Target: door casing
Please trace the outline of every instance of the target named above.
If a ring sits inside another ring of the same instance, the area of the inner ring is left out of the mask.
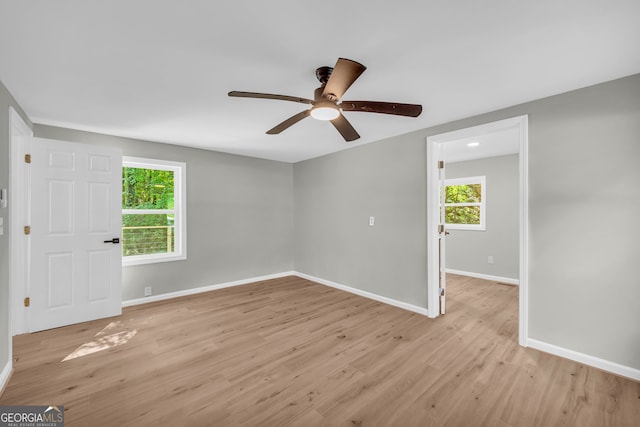
[[[28,193],[30,186],[30,174],[24,158],[25,154],[30,152],[33,133],[17,111],[10,106],[9,116],[10,124],[10,143],[9,210],[10,214],[9,221],[10,238],[9,271],[10,282],[9,291],[9,319],[10,323],[9,346],[11,350],[11,336],[26,332],[26,314],[23,300],[27,293],[27,288],[29,269],[28,259],[29,247],[29,241],[24,234],[23,227],[29,224],[30,208],[28,204]]]
[[[469,138],[477,135],[509,129],[517,130],[519,141],[519,317],[519,344],[526,347],[528,339],[528,116],[524,115],[427,137],[426,142],[427,162],[427,266],[428,270],[427,281],[427,310],[429,318],[439,316],[438,275],[439,271],[438,240],[438,225],[440,216],[439,211],[440,207],[438,179],[438,160],[443,144],[460,139]]]

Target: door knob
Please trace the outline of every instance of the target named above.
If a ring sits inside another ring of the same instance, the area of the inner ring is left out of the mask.
[[[116,244],[120,243],[120,239],[118,238],[114,238],[110,240],[105,240],[104,243],[111,243]]]

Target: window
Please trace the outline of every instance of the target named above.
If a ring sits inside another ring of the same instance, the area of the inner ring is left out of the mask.
[[[473,230],[486,230],[486,211],[485,207],[486,201],[486,180],[485,176],[477,176],[464,178],[448,179],[445,182],[445,223],[448,229]]]
[[[122,236],[123,266],[186,259],[186,163],[130,157],[123,157],[122,182]]]

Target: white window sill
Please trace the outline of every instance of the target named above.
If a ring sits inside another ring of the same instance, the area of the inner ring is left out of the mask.
[[[122,265],[123,267],[139,265],[155,263],[175,261],[183,260],[187,259],[186,254],[173,254],[161,254],[145,255],[122,257]]]
[[[459,224],[448,224],[448,222],[445,226],[446,231],[447,230],[457,230],[478,231],[486,231],[486,226],[482,225]]]

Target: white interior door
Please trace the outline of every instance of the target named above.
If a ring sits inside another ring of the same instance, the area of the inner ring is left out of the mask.
[[[446,198],[445,167],[445,163],[443,159],[443,148],[440,151],[440,159],[438,163],[438,176],[440,196],[440,214],[438,230],[439,254],[439,310],[440,314],[445,314],[446,308],[446,236],[448,233],[446,230],[446,213],[445,204]]]
[[[30,305],[27,311],[28,331],[32,332],[121,314],[121,246],[119,242],[121,234],[121,177],[122,159],[120,151],[113,148],[35,138],[32,146],[31,217],[31,238],[29,294]]]

